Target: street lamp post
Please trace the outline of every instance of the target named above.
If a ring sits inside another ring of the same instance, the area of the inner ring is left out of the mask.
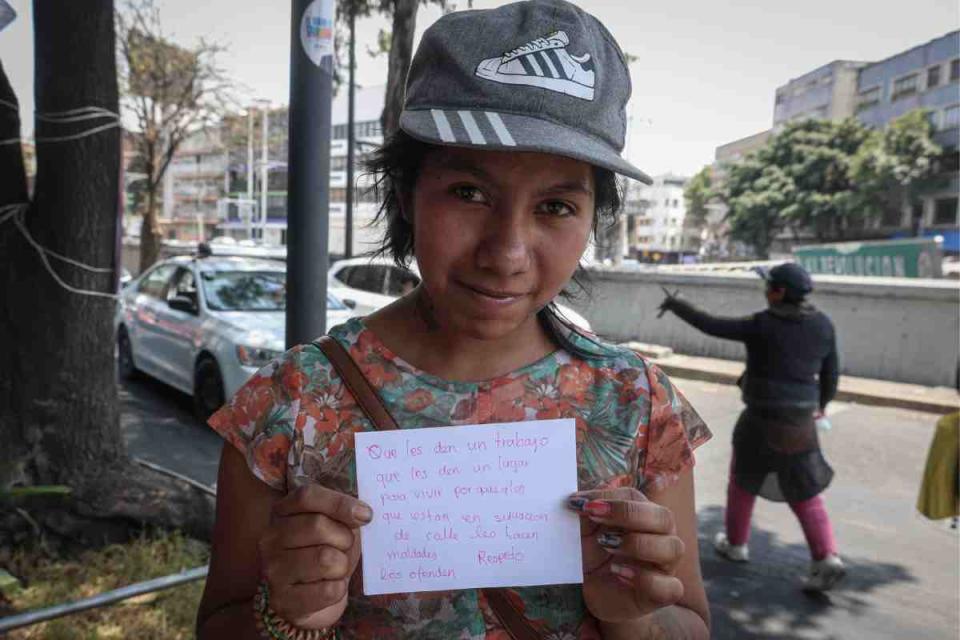
[[[260,239],[261,243],[265,242],[266,229],[267,223],[268,192],[269,188],[268,179],[268,150],[269,128],[269,116],[270,102],[265,100],[260,102],[263,109],[262,120],[261,170],[261,186]]]
[[[334,0],[292,0],[291,37],[288,186],[287,299],[285,341],[287,348],[310,341],[325,333],[329,228],[330,129],[333,68],[333,36],[335,24]]]
[[[348,113],[347,153],[345,204],[345,239],[344,258],[352,258],[353,232],[354,184],[355,133],[355,10],[351,4],[349,20],[350,39],[349,48]]]
[[[253,121],[254,111],[251,106],[247,111],[248,117],[248,135],[247,158],[247,198],[250,204],[246,207],[245,223],[248,240],[252,239],[252,221],[254,197],[254,162],[253,139],[254,123]]]

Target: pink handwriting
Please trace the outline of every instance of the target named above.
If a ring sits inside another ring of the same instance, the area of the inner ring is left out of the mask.
[[[395,493],[385,492],[380,494],[381,502],[381,506],[389,502],[407,502],[407,495],[404,493]]]
[[[540,534],[536,531],[511,531],[509,525],[505,525],[505,538],[512,540],[537,540]]]
[[[389,473],[380,473],[376,474],[376,479],[378,483],[382,488],[386,488],[387,484],[395,483],[400,481],[399,474],[398,472],[393,472]]]
[[[456,531],[450,527],[445,527],[442,531],[438,532],[434,531],[427,532],[426,537],[427,540],[433,542],[440,542],[459,541],[459,537]]]
[[[484,550],[478,551],[477,558],[478,564],[482,566],[501,565],[509,562],[516,563],[522,562],[524,558],[523,552],[516,550],[513,546],[509,551],[503,551],[499,553],[489,553]]]
[[[470,539],[491,539],[496,538],[496,532],[491,530],[487,530],[483,528],[481,524],[477,524],[477,525],[472,535],[471,533]]]
[[[451,568],[440,567],[440,566],[430,569],[425,569],[421,566],[418,566],[417,570],[411,570],[408,575],[409,579],[421,581],[429,579],[457,577],[456,576],[455,570]]]
[[[459,466],[448,466],[444,463],[439,470],[439,475],[445,477],[460,475],[461,472]]]
[[[539,437],[526,437],[515,431],[513,435],[503,434],[499,430],[495,435],[495,444],[498,449],[505,448],[532,448],[534,453],[549,444],[549,437],[545,436]]]
[[[424,547],[416,548],[408,546],[405,550],[400,551],[396,550],[387,551],[387,556],[389,560],[400,560],[419,559],[436,560],[438,556],[436,552]]]
[[[422,447],[418,446],[414,447],[410,447],[408,439],[405,444],[408,457],[416,457],[422,455],[423,451],[422,452]]]
[[[529,467],[529,462],[521,459],[509,459],[498,456],[498,469],[512,471],[515,473],[519,472],[523,468]]]
[[[472,452],[485,451],[487,450],[487,442],[480,440],[482,441],[474,441],[468,442],[468,450]]]
[[[443,454],[456,453],[457,449],[456,445],[452,444],[445,443],[442,441],[438,441],[433,451],[437,454]]]
[[[402,516],[400,512],[394,512],[384,511],[380,517],[389,524],[393,522],[403,520]],[[382,495],[380,499],[383,499]]]
[[[442,488],[432,488],[430,489],[417,489],[413,491],[414,496],[418,499],[437,499],[442,498],[443,494]]]
[[[410,519],[415,522],[425,522],[446,523],[450,522],[449,514],[444,512],[435,512],[429,509],[421,510],[409,512]]]
[[[382,567],[380,569],[380,580],[397,580],[402,578],[402,574],[396,570],[390,569],[389,570]]]
[[[423,480],[427,479],[428,475],[426,470],[413,467],[412,466],[410,470],[411,480]]]
[[[534,522],[548,522],[548,514],[544,513],[538,513],[522,511],[510,511],[505,513],[494,514],[494,519],[497,523],[501,523],[513,521]]]
[[[394,541],[410,541],[410,536],[408,532],[401,528],[396,531],[394,535]]]

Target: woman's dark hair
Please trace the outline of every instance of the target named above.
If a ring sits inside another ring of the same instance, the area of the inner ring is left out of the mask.
[[[436,146],[417,139],[398,129],[364,163],[364,168],[372,176],[376,199],[380,204],[373,224],[383,224],[384,235],[375,255],[389,257],[399,266],[406,266],[414,256],[414,242],[413,225],[403,213],[405,207],[408,211],[412,205],[410,200],[424,159]],[[610,226],[614,223],[622,205],[621,187],[615,173],[606,169],[594,167],[595,190],[593,231]],[[596,357],[596,353],[582,348],[571,340],[570,332],[585,335],[551,303],[539,312],[538,318],[548,333],[561,347],[582,357]],[[589,285],[585,270],[579,267],[572,280],[580,292],[566,290],[560,295],[571,298],[581,293],[589,295]],[[590,342],[596,342],[589,336],[585,336]]]

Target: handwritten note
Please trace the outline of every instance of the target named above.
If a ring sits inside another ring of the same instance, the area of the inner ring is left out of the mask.
[[[505,586],[525,586],[583,582],[578,517],[565,507],[566,498],[577,489],[575,422],[570,419],[357,433],[355,439],[359,497],[374,508],[374,521],[361,529],[364,591],[365,595]]]

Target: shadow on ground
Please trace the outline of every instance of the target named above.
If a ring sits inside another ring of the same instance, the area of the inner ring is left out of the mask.
[[[164,467],[208,485],[215,484],[222,441],[218,435],[196,418],[193,414],[191,397],[155,380],[142,376],[135,380],[122,382],[117,389],[121,405],[121,424],[130,455]]]
[[[910,571],[902,565],[876,562],[845,555],[844,560],[848,568],[848,577],[837,590],[828,594],[808,595],[800,591],[801,578],[808,570],[809,554],[805,544],[786,544],[778,540],[777,534],[756,527],[752,530],[750,544],[751,562],[747,564],[732,563],[719,557],[712,547],[712,536],[723,528],[723,508],[712,506],[699,511],[699,543],[703,575],[711,607],[714,640],[836,638],[827,619],[838,609],[844,610],[846,616],[854,618],[871,615],[870,594],[878,588],[892,583],[917,581]]]

